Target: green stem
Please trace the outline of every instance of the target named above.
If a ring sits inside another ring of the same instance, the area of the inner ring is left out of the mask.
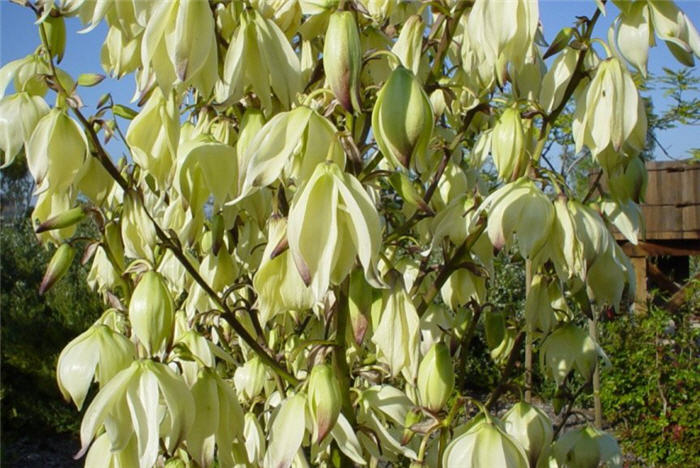
[[[336,377],[339,381],[342,394],[342,411],[352,426],[356,426],[355,414],[350,397],[351,382],[350,375],[350,370],[346,359],[347,343],[346,339],[349,311],[348,293],[349,287],[349,276],[340,286],[337,291],[335,313],[336,326],[335,347],[333,354],[333,365]]]
[[[439,292],[442,287],[452,273],[457,270],[462,263],[464,256],[469,253],[471,249],[478,239],[486,227],[486,223],[481,219],[478,229],[469,236],[462,245],[457,248],[450,259],[439,271],[438,275],[435,280],[430,286],[424,296],[420,299],[420,303],[416,307],[418,315],[422,316]]]

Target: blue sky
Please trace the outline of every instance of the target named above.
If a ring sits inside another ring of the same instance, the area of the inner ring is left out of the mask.
[[[3,64],[31,53],[40,44],[36,28],[33,24],[34,18],[30,10],[11,3],[7,0],[0,0],[0,62]],[[73,18],[67,21],[67,41],[66,54],[60,66],[75,77],[80,73],[93,72],[102,73],[100,62],[100,48],[107,29],[103,23],[87,34],[76,34],[81,27],[77,19]],[[562,27],[570,25],[577,15],[590,16],[594,10],[594,0],[540,0],[540,12],[546,38],[549,42]],[[102,94],[110,91],[117,102],[128,104],[133,94],[134,84],[132,75],[119,80],[107,79],[94,88],[84,88],[80,93],[89,111],[94,110],[94,105]],[[700,147],[700,129],[696,127],[681,127],[676,129],[668,130],[657,135],[658,140],[674,158],[685,158],[690,148]],[[664,44],[661,43],[650,51],[649,70],[651,74],[661,74],[663,67],[676,68],[681,67],[670,54]],[[697,27],[700,27],[700,0],[682,0],[676,2],[686,13]],[[617,14],[616,8],[611,3],[608,7],[608,15],[600,21],[596,30],[596,37],[606,37],[608,27]],[[658,112],[669,106],[661,90],[653,90],[651,94]],[[121,148],[115,144],[111,144],[109,148],[115,156],[120,156]],[[666,158],[658,149],[655,154],[658,159]],[[700,62],[696,69],[700,69]]]

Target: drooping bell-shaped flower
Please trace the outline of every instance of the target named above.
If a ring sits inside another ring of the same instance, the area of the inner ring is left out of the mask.
[[[261,362],[259,357],[253,356],[245,362],[245,364],[237,368],[234,374],[234,383],[239,394],[243,396],[246,400],[251,400],[258,396],[262,391],[267,378],[266,374],[265,365]]]
[[[587,425],[578,429],[571,430],[559,438],[552,448],[552,457],[562,466],[573,468],[597,468],[602,465],[608,468],[620,468],[622,464],[622,455],[617,441],[607,433]]]
[[[298,393],[289,397],[282,402],[271,425],[270,434],[270,442],[264,460],[263,466],[268,467],[280,467],[289,468],[302,443],[305,431],[306,396],[302,393]],[[290,430],[293,426],[297,430]]]
[[[343,169],[345,165],[345,155],[336,135],[338,129],[327,119],[308,107],[300,106],[288,112],[281,112],[271,119],[258,131],[244,150],[240,159],[240,173],[239,178],[240,194],[233,204],[263,187],[270,185],[281,175],[294,179],[300,185],[309,179],[319,163],[326,161],[333,161]]]
[[[585,90],[578,96],[573,125],[573,135],[576,145],[576,151],[580,151],[584,145],[590,149],[594,157],[605,166],[610,166],[611,155],[607,152],[618,153],[622,152],[634,156],[645,147],[647,122],[643,103],[632,78],[627,70],[617,58],[610,58],[599,63],[592,79]]]
[[[548,448],[552,441],[553,437],[553,432],[552,423],[548,416],[540,409],[537,407],[525,402],[518,402],[502,417],[506,432],[521,444],[528,458],[530,467],[536,467],[541,454]]]
[[[176,102],[173,93],[163,93],[158,87],[153,92],[144,107],[132,121],[129,126],[126,136],[126,141],[130,148],[133,156],[134,162],[155,178],[159,186],[166,187],[169,183],[174,173],[174,163],[177,151],[180,131],[179,116]]]
[[[377,323],[372,325],[375,330],[371,341],[377,346],[379,360],[388,365],[392,376],[396,376],[404,371],[407,376],[414,377],[418,369],[420,333],[420,320],[416,310],[405,289],[403,282],[399,279],[391,289],[384,292],[381,304],[381,315]]]
[[[260,312],[260,321],[262,325],[279,313],[292,310],[303,310],[311,308],[315,301],[312,290],[305,285],[295,266],[294,260],[288,248],[273,258],[272,255],[283,240],[286,234],[287,220],[274,215],[269,219],[268,230],[268,242],[264,251],[261,264],[253,278],[253,286],[258,295],[258,308]]]
[[[500,248],[504,246],[509,247],[517,242],[521,254],[525,257],[530,257],[536,255],[540,249],[545,248],[554,220],[554,209],[551,202],[541,190],[536,187],[532,181],[524,177],[514,182],[507,184],[491,194],[484,201],[482,206],[489,211],[487,231],[490,240],[495,247]]]
[[[88,145],[86,137],[78,124],[67,115],[66,111],[59,108],[54,108],[38,121],[26,145],[26,153],[29,169],[37,185],[34,193],[39,193],[49,190],[58,193],[68,190],[78,178],[88,154]]]
[[[240,99],[247,89],[251,89],[261,101],[263,109],[268,113],[272,108],[272,95],[276,96],[284,109],[289,109],[298,92],[302,90],[300,62],[289,41],[274,21],[265,18],[253,9],[244,11],[240,16],[240,24],[231,41],[225,57],[222,73],[222,80],[216,85],[216,99],[221,102],[230,102]]]
[[[20,150],[28,141],[40,119],[49,112],[49,108],[44,99],[38,96],[33,96],[25,92],[21,92],[0,99],[0,149],[5,155],[0,167],[3,168],[11,165]]]
[[[495,467],[508,468],[528,468],[529,464],[525,451],[518,441],[506,433],[501,422],[492,417],[486,418],[478,416],[479,420],[467,424],[468,430],[455,438],[447,445],[443,457],[443,465],[447,468],[491,468]]]
[[[182,83],[194,85],[203,96],[209,96],[218,78],[217,61],[218,55],[213,14],[207,0],[176,0],[156,4],[153,8],[144,33],[141,49],[141,60],[143,65],[151,68],[161,89],[166,93],[175,85]]]
[[[296,193],[290,208],[287,235],[291,255],[305,284],[311,287],[317,299],[321,298],[331,284],[339,284],[348,274],[354,265],[356,255],[364,268],[367,279],[377,284],[376,264],[381,238],[379,215],[370,197],[356,178],[345,172],[335,163],[319,163],[312,176],[303,188]]]
[[[596,342],[591,338],[587,332],[570,322],[559,327],[546,338],[542,344],[540,352],[540,363],[547,375],[554,378],[557,385],[561,385],[571,370],[575,369],[586,380],[590,379],[596,366],[597,360],[602,351]]]
[[[155,465],[162,444],[168,453],[173,453],[192,426],[195,416],[195,407],[192,394],[183,380],[167,365],[150,360],[140,360],[115,375],[99,392],[86,410],[81,426],[80,433],[82,448],[78,455],[82,456],[88,449],[99,428],[104,425],[110,444],[111,451],[117,452],[126,448],[132,439],[136,439],[139,468],[149,468]]]
[[[215,454],[221,467],[235,466],[231,451],[234,439],[243,437],[244,414],[233,388],[210,368],[205,368],[200,371],[198,378],[191,389],[195,405],[194,418],[191,428],[187,433],[186,439],[188,451],[199,464],[204,468],[210,467],[214,463]]]
[[[106,325],[96,324],[74,339],[64,348],[59,356],[57,364],[57,379],[59,388],[65,399],[73,401],[79,411],[81,410],[93,378],[103,387],[120,371],[124,369],[132,362],[136,355],[135,348],[132,342]]]

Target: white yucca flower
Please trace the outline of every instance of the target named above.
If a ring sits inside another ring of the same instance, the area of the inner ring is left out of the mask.
[[[61,193],[67,191],[78,179],[88,154],[88,142],[79,124],[68,116],[66,111],[59,108],[54,108],[38,121],[26,145],[26,154],[28,167],[37,185],[34,193],[39,193],[49,190],[55,193]]]
[[[161,89],[167,93],[173,86],[181,83],[194,85],[205,97],[210,94],[218,78],[217,62],[218,58],[214,19],[209,4],[206,0],[174,0],[154,4],[144,33],[141,48],[141,60],[143,65],[151,68]]]
[[[275,250],[283,240],[286,234],[287,220],[274,215],[269,219],[268,230],[268,242],[264,251],[260,266],[253,278],[253,286],[258,295],[258,308],[260,312],[260,321],[263,326],[272,318],[278,314],[292,310],[303,310],[311,308],[315,301],[313,291],[305,285],[295,266],[294,260],[288,249],[278,254]],[[272,258],[273,252],[277,255]]]
[[[633,157],[645,147],[647,122],[642,99],[631,76],[619,59],[613,57],[600,62],[590,82],[577,98],[573,124],[573,135],[576,145],[576,152],[580,151],[585,144],[602,166],[609,167],[620,158],[616,154],[623,153]]]
[[[182,378],[164,364],[148,360],[140,360],[118,373],[102,388],[85,412],[81,426],[80,434],[82,446],[80,457],[87,451],[100,426],[104,425],[110,444],[111,451],[118,452],[127,448],[132,439],[136,438],[138,457],[138,467],[143,468],[150,468],[156,463],[161,445],[160,435],[162,425],[165,436],[162,443],[168,453],[173,453],[192,426],[195,416],[195,407],[192,395]]]
[[[264,109],[268,110],[272,108],[272,94],[278,98],[283,108],[289,109],[297,94],[302,88],[299,59],[288,40],[275,22],[260,15],[256,10],[247,9],[239,16],[240,22],[226,54],[222,72],[222,80],[216,85],[216,99],[221,102],[230,102],[240,99],[248,88],[252,89],[260,100]]]
[[[590,336],[587,332],[570,322],[559,327],[546,338],[542,344],[540,352],[540,364],[548,376],[553,377],[557,385],[561,385],[569,373],[574,369],[586,380],[591,378],[599,356],[605,356],[601,348]]]
[[[616,440],[609,434],[586,424],[587,426],[572,430],[560,437],[553,447],[551,456],[559,465],[569,468],[596,468],[602,465],[608,468],[622,468],[622,453]]]
[[[456,437],[447,445],[443,457],[443,465],[447,468],[462,468],[466,467],[479,468],[529,468],[529,463],[525,451],[518,441],[506,433],[502,422],[491,416],[486,417],[479,415],[467,425],[466,431]]]
[[[264,125],[251,139],[247,146],[239,149],[240,161],[239,185],[240,189],[238,198],[231,203],[235,203],[262,188],[271,184],[282,175],[293,179],[300,185],[309,179],[319,163],[331,160],[343,169],[345,165],[345,155],[336,135],[337,129],[330,121],[310,108],[301,106],[287,112],[279,113]]]
[[[0,149],[4,154],[4,158],[1,163],[0,168],[4,168],[11,165],[22,146],[26,144],[40,119],[49,112],[49,108],[44,99],[38,96],[33,96],[25,92],[22,92],[4,97],[0,101]]]
[[[367,279],[377,285],[381,285],[376,272],[376,262],[381,242],[381,231],[378,213],[371,199],[358,180],[350,174],[343,172],[336,163],[319,163],[312,176],[303,188],[296,193],[290,208],[287,232],[290,251],[299,272],[306,285],[310,286],[316,299],[321,299],[331,284],[339,284],[348,274],[354,265],[356,255],[364,268]]]
[[[406,291],[402,281],[398,278],[394,287],[390,290],[385,291],[381,304],[381,315],[378,321],[374,326],[375,331],[372,337],[372,341],[377,348],[379,360],[388,365],[392,376],[396,376],[403,372],[408,376],[415,377],[418,369],[420,333],[420,320],[413,304]]]
[[[488,211],[487,233],[491,242],[496,248],[509,247],[517,243],[520,253],[525,257],[535,256],[539,250],[546,246],[554,221],[554,208],[551,202],[539,188],[528,177],[523,177],[514,182],[505,185],[487,197],[484,201],[481,209]]]
[[[126,134],[126,141],[132,153],[134,162],[154,177],[159,186],[164,187],[168,186],[172,178],[180,131],[180,126],[177,105],[173,93],[164,94],[160,89],[156,88],[141,111],[131,122]]]
[[[541,409],[526,402],[517,402],[502,418],[507,433],[521,444],[528,458],[530,467],[536,467],[542,453],[547,451],[553,439],[553,432],[552,423],[548,416]]]
[[[214,464],[215,456],[219,466],[223,468],[233,468],[235,464],[231,449],[233,443],[235,439],[243,440],[243,432],[244,414],[233,388],[210,368],[205,368],[200,371],[197,381],[193,385],[191,389],[195,404],[195,416],[191,428],[187,433],[186,439],[188,451],[202,468],[206,468]]]
[[[305,434],[306,402],[306,396],[302,393],[298,393],[284,400],[279,406],[272,422],[270,432],[270,442],[263,461],[263,468],[289,468],[301,445]]]
[[[65,399],[71,399],[79,410],[81,409],[93,379],[99,383],[102,389],[117,373],[128,366],[136,356],[136,351],[132,342],[106,325],[96,324],[70,342],[63,350],[59,356],[57,364],[57,379],[59,388]]]

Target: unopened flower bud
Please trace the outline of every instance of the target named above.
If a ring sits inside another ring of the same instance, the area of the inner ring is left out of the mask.
[[[357,25],[353,13],[348,11],[337,11],[330,16],[324,48],[323,58],[324,70],[329,84],[337,99],[348,112],[360,112],[359,82],[362,60],[362,52]]]
[[[59,280],[66,274],[71,264],[75,254],[75,249],[68,244],[62,244],[55,252],[48,265],[39,289],[39,294],[42,295],[47,291]]]
[[[311,413],[313,428],[313,440],[317,443],[324,439],[334,426],[340,413],[342,400],[341,389],[338,381],[334,374],[332,367],[325,364],[313,366],[309,379],[308,392],[307,397],[308,407]]]
[[[51,230],[60,229],[72,226],[84,219],[85,213],[83,207],[76,207],[52,217],[40,224],[36,229],[36,234]]]
[[[454,372],[450,354],[446,344],[442,343],[435,343],[424,357],[419,367],[417,380],[419,397],[422,405],[435,413],[443,408],[450,396],[454,387]]]
[[[161,275],[150,270],[142,276],[132,295],[129,305],[129,318],[134,333],[138,339],[145,347],[149,354],[155,354],[169,345],[172,339],[174,322],[174,304],[166,285]]]
[[[225,228],[225,222],[223,217],[220,213],[213,216],[211,223],[211,229],[212,243],[211,248],[212,254],[216,256],[224,243],[223,239]]]
[[[60,63],[64,55],[66,43],[66,31],[64,19],[60,16],[54,17],[49,15],[43,22],[43,26],[46,36],[47,42],[51,55],[57,57],[57,61]]]
[[[415,434],[414,430],[411,428],[416,424],[417,424],[421,421],[423,417],[422,412],[420,408],[414,408],[411,410],[406,412],[404,423],[404,430],[402,435],[401,444],[405,446],[409,443]]]
[[[432,106],[427,95],[419,82],[412,72],[402,66],[398,66],[391,74],[378,94],[372,115],[372,127],[377,144],[382,153],[396,166],[401,165],[408,167],[412,159],[422,156],[426,151],[434,126]]]
[[[513,180],[523,175],[527,165],[527,158],[525,133],[520,114],[517,108],[511,107],[503,112],[493,129],[491,151],[493,158],[499,177],[504,180]]]

